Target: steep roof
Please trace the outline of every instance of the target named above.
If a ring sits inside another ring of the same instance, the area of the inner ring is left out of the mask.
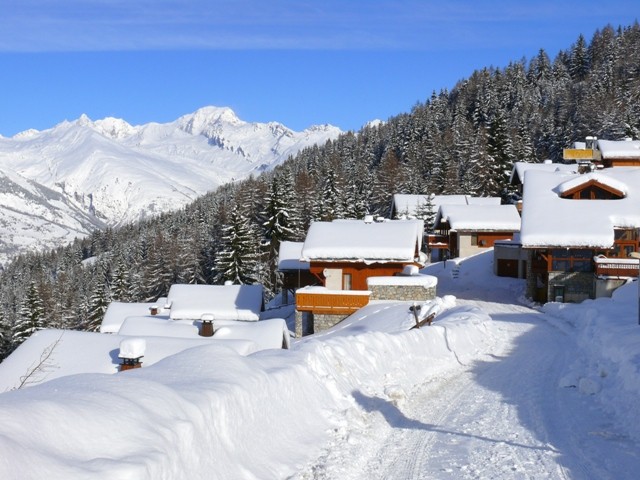
[[[416,252],[421,249],[424,225],[422,220],[396,220],[381,222],[366,222],[358,220],[328,222],[314,222],[310,227],[302,249],[302,259],[306,261],[359,261],[367,263],[396,262],[411,262],[415,260]]]
[[[451,229],[459,231],[486,231],[515,232],[520,230],[520,216],[515,205],[442,205],[439,210],[436,220],[436,224],[443,222],[447,222]]]
[[[632,167],[618,167],[583,175],[558,172],[545,172],[533,171],[527,172],[523,196],[521,239],[523,247],[550,247],[548,246],[611,248],[614,242],[614,227],[625,228],[640,228],[640,169]],[[612,186],[626,195],[622,199],[594,200],[582,200],[562,198],[561,194],[569,188],[573,189],[580,185],[590,183],[595,180],[604,185]]]

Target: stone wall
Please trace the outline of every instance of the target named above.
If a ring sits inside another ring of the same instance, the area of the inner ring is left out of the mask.
[[[297,338],[308,335],[320,332],[328,329],[345,319],[349,315],[314,314],[310,312],[302,312],[296,311],[295,322],[295,334]]]
[[[564,301],[568,303],[580,302],[586,299],[594,298],[594,274],[591,272],[549,272],[548,291],[548,301],[555,301],[553,296],[554,290],[554,285],[561,285],[565,286]]]
[[[413,301],[420,302],[434,299],[436,296],[436,286],[426,287],[422,285],[417,285],[413,286],[407,285],[369,285],[368,289],[372,292],[369,300],[386,300],[409,301]]]
[[[313,314],[313,323],[314,333],[320,332],[328,329],[332,327],[343,320],[349,316],[347,315],[340,315],[318,314]]]

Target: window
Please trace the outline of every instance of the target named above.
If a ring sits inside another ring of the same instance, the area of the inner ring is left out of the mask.
[[[346,274],[343,274],[343,289],[346,290],[352,290],[352,274],[348,273],[344,273]]]
[[[470,242],[472,246],[478,246],[478,235],[476,234],[471,234],[470,239],[471,239]]]
[[[585,249],[554,249],[552,252],[552,271],[577,272],[589,272],[593,271],[593,264],[592,259],[595,253],[591,250]]]
[[[636,229],[614,229],[614,243],[613,252],[609,254],[616,258],[628,258],[631,252],[638,251],[639,244],[638,243],[638,233]]]

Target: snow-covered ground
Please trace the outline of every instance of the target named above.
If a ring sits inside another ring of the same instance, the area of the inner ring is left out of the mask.
[[[330,331],[293,342],[292,350],[265,350],[247,355],[221,345],[201,345],[169,356],[145,368],[114,374],[98,373],[65,376],[0,395],[0,478],[5,479],[326,479],[416,478],[425,479],[518,479],[523,478],[636,479],[640,466],[640,415],[636,406],[640,391],[640,335],[637,282],[620,288],[612,298],[586,302],[580,305],[550,304],[543,307],[528,306],[522,296],[523,281],[492,276],[490,252],[461,261],[430,265],[424,272],[438,277],[442,310],[431,327],[409,329],[415,323],[407,304],[388,302],[371,304]]]

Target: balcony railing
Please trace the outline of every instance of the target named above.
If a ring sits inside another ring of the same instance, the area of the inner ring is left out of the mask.
[[[596,258],[595,261],[596,270],[595,271],[597,275],[602,276],[627,277],[638,277],[639,269],[638,259],[620,259],[600,258]]]
[[[329,290],[323,287],[308,287],[296,291],[296,309],[299,311],[306,311],[321,314],[348,315],[360,309],[368,304],[371,293],[370,291],[340,290]]]

